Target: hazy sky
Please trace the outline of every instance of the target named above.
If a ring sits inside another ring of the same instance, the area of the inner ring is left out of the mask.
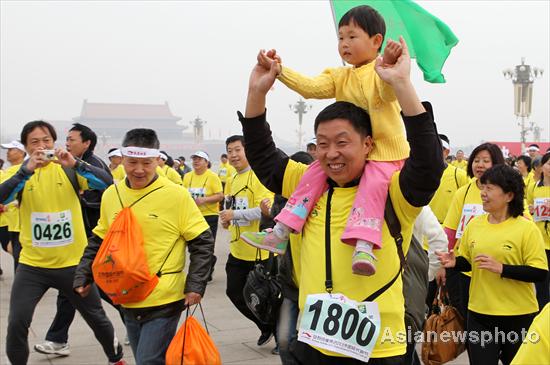
[[[80,114],[83,99],[93,102],[148,103],[169,103],[173,113],[188,121],[199,115],[207,121],[206,136],[218,137],[241,131],[235,112],[244,108],[249,73],[259,48],[276,48],[287,65],[305,74],[316,75],[327,67],[341,66],[329,1],[119,1],[11,1],[1,0],[1,70],[0,129],[2,142],[18,132],[25,122],[36,119],[68,120]],[[449,135],[454,146],[476,144],[483,140],[519,140],[519,132],[513,112],[513,90],[511,81],[503,79],[502,70],[517,65],[524,55],[527,63],[544,69],[544,77],[535,81],[532,119],[544,128],[542,137],[547,140],[550,132],[549,111],[550,8],[548,0],[536,1],[418,1],[422,6],[448,24],[461,41],[452,51],[443,71],[448,83],[432,85],[425,82],[413,60],[413,78],[421,98],[432,101],[439,131]],[[296,140],[297,117],[288,107],[299,99],[297,95],[278,82],[268,100],[268,118],[276,135],[287,140]],[[313,135],[313,117],[330,102],[311,100],[312,109],[304,120],[307,138]]]

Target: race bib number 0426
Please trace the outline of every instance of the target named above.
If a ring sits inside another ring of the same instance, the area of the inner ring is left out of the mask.
[[[377,303],[373,302],[356,302],[341,294],[330,294],[316,294],[307,296],[299,327],[298,340],[313,346],[331,351],[357,359],[364,362],[368,361],[380,333],[380,316]]]
[[[64,246],[72,243],[73,241],[72,215],[70,209],[62,212],[49,213],[41,212],[34,212],[31,214],[32,244],[36,247],[53,247]]]

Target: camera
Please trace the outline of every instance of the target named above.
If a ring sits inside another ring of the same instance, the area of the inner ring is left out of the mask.
[[[47,160],[53,160],[55,157],[55,150],[43,150],[44,155]]]

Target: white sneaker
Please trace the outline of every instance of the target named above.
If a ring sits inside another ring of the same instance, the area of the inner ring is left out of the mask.
[[[130,344],[130,342],[127,333],[124,340],[124,345],[127,346],[131,345]]]
[[[69,356],[70,352],[69,343],[60,343],[49,341],[45,341],[42,343],[34,345],[34,349],[38,352],[44,354],[52,354],[62,356]]]

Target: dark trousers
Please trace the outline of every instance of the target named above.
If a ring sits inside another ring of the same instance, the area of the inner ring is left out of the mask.
[[[438,288],[437,282],[434,278],[434,280],[430,281],[428,286],[428,290],[426,298],[426,304],[429,310],[430,308],[431,310],[435,297],[436,297]]]
[[[42,297],[49,288],[55,288],[62,292],[77,309],[94,333],[95,337],[101,345],[110,362],[116,362],[122,358],[122,347],[114,349],[114,330],[101,305],[97,289],[94,285],[88,296],[84,298],[74,292],[72,287],[74,274],[76,266],[58,269],[50,269],[33,267],[23,264],[19,264],[14,279],[11,293],[6,345],[6,353],[11,363],[19,365],[27,363],[29,355],[28,338],[28,332],[36,306]]]
[[[69,299],[61,292],[58,293],[56,305],[57,309],[56,314],[46,335],[45,339],[49,341],[60,343],[64,343],[68,342],[68,331],[74,319],[76,311],[75,307],[71,303]],[[124,323],[124,317],[122,313],[120,305],[115,305],[109,297],[98,287],[99,296],[117,310],[123,323]]]
[[[243,294],[243,289],[249,272],[254,268],[255,262],[253,261],[247,261],[238,259],[229,254],[225,269],[227,278],[226,294],[237,309],[247,318],[254,322],[261,332],[274,331],[273,327],[269,325],[263,324],[255,317],[246,304]],[[259,262],[266,263],[267,259]]]
[[[8,250],[8,245],[10,240],[9,235],[8,228],[7,226],[3,226],[1,227],[0,228],[0,243],[2,248],[6,253]]]
[[[550,300],[550,273],[547,273],[545,280],[535,283],[537,301],[539,306],[539,312]],[[547,261],[550,266],[550,250],[545,250]]]
[[[293,345],[291,350],[298,363],[299,364],[308,365],[312,364],[321,365],[358,365],[362,364],[375,365],[405,365],[405,355],[402,355],[384,358],[372,358],[366,363],[353,358],[328,356],[324,354],[312,347],[302,342],[296,341]]]
[[[213,236],[215,243],[217,232],[217,231],[219,216],[217,215],[209,215],[211,216],[206,216],[204,217],[206,221],[209,226]],[[214,271],[214,267],[217,261],[217,257],[213,254],[212,256],[211,273],[210,271],[209,281],[212,280],[212,275]]]
[[[464,274],[453,269],[446,269],[446,287],[448,292],[451,305],[457,309],[464,319],[466,321],[468,313],[469,289],[470,283],[470,277]]]
[[[496,316],[480,314],[469,310],[467,326],[469,342],[470,364],[497,365],[500,359],[504,365],[510,364],[522,343],[523,339],[521,334],[526,335],[536,313],[524,315],[510,316]],[[474,333],[477,333],[479,339],[483,338],[483,330],[487,340],[488,334],[492,334],[492,340],[481,344],[481,341],[475,341]],[[499,337],[495,339],[495,333]]]
[[[10,242],[11,240],[12,245],[12,249],[14,268],[14,273],[16,272],[19,261],[20,254],[22,249],[21,244],[19,240],[19,232],[9,232]]]

